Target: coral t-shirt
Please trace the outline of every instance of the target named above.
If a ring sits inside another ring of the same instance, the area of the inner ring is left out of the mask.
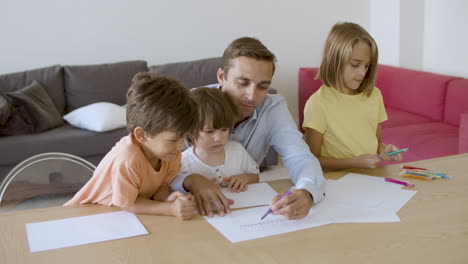
[[[159,171],[155,171],[148,160],[144,155],[137,140],[131,134],[122,138],[103,159],[97,167],[92,177],[83,187],[71,200],[64,204],[66,206],[90,203],[99,204],[110,206],[117,206],[121,208],[126,208],[134,204],[138,196],[148,198],[152,198],[160,186],[169,185],[181,169],[181,155],[180,151],[171,161],[165,161],[161,160],[161,165]]]

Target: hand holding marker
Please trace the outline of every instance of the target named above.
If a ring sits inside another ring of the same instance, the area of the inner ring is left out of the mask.
[[[395,151],[383,154],[380,155],[381,159],[384,156],[393,156],[407,151],[411,149],[409,148],[405,148],[403,149],[402,149]]]
[[[292,192],[292,190],[290,189],[282,195],[281,196],[277,201],[278,201],[287,196],[291,194]],[[269,214],[273,212],[271,208],[271,206],[267,211],[261,218],[262,221],[268,214]]]

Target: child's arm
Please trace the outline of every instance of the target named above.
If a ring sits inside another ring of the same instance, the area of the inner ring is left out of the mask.
[[[183,220],[188,220],[193,217],[195,208],[195,204],[193,196],[189,195],[185,195],[181,192],[174,192],[169,195],[165,201],[156,201],[140,196],[138,196],[134,204],[128,207],[123,209],[130,212],[138,214],[147,214],[160,215],[175,216]]]
[[[162,185],[158,188],[157,192],[153,195],[152,199],[156,201],[166,201],[169,196],[171,193],[170,187],[167,185]]]
[[[366,154],[353,158],[345,158],[337,159],[339,158],[321,157],[320,155],[323,138],[322,134],[314,129],[310,128],[305,128],[305,140],[311,150],[312,154],[316,156],[324,170],[339,170],[353,168],[375,168],[383,161],[377,156],[379,155]]]
[[[376,135],[378,140],[378,153],[384,161],[400,161],[404,158],[402,158],[402,154],[398,154],[393,156],[387,156],[383,155],[383,154],[399,150],[397,147],[391,144],[385,145],[382,141],[382,130],[381,125],[379,122]]]
[[[229,177],[225,177],[223,180],[228,182],[228,188],[229,188],[234,192],[242,192],[247,190],[249,182],[250,183],[260,182],[259,181],[259,175],[254,173],[249,173],[245,174],[241,174],[235,175]]]

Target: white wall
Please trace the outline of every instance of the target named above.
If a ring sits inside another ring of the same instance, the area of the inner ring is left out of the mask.
[[[422,70],[424,67],[423,57],[424,59],[424,46],[426,43],[424,42],[425,26],[424,18],[425,14],[424,8],[425,0],[412,0],[410,1],[400,1],[400,57],[399,55],[400,62],[400,66],[411,69]]]
[[[467,12],[468,8],[468,2],[464,0],[413,0],[409,1],[393,0],[388,1],[370,0],[370,17],[371,33],[377,41],[381,55],[379,59],[380,63],[443,74],[468,78],[468,36],[467,32],[468,20]]]
[[[400,1],[398,0],[385,1],[379,0],[370,0],[370,28],[369,32],[375,40],[379,49],[379,63],[388,65],[399,66],[400,46]]]
[[[287,100],[294,117],[297,118],[297,75],[299,67],[319,65],[325,38],[331,26],[338,21],[353,21],[369,29],[369,0],[345,1],[292,0],[288,1],[246,0],[225,1],[205,0],[194,1],[188,0],[159,1],[151,0],[83,0],[79,1],[67,0],[45,0],[37,1],[15,0],[1,0],[0,5],[0,74],[57,64],[81,64],[104,63],[126,60],[142,59],[148,61],[149,65],[219,56],[230,41],[241,36],[256,36],[278,56],[278,68],[273,84]]]
[[[425,6],[424,55],[423,60],[424,70],[468,78],[468,1],[460,0],[449,0],[445,1],[435,0],[426,0]]]

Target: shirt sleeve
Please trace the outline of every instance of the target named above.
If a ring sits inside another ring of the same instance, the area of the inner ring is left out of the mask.
[[[112,194],[111,205],[117,206],[121,208],[127,208],[134,204],[139,193],[140,179],[138,176],[139,174],[136,168],[134,163],[128,162],[122,162],[116,161],[115,167],[112,171]]]
[[[322,134],[324,133],[327,127],[326,117],[325,113],[323,109],[323,105],[320,103],[319,98],[315,92],[308,100],[304,108],[304,121],[302,126],[305,130],[305,128],[311,128],[316,130]]]
[[[303,135],[299,132],[283,98],[280,102],[271,109],[270,121],[271,129],[271,143],[277,152],[281,155],[283,162],[289,173],[292,181],[297,189],[306,189],[313,197],[315,204],[321,201],[325,195],[325,189],[326,183],[319,161],[311,153],[309,148],[303,139]]]
[[[379,112],[378,121],[378,123],[381,123],[387,120],[389,120],[388,119],[385,108],[382,95],[379,89],[375,87],[374,89],[377,91],[377,100]]]

